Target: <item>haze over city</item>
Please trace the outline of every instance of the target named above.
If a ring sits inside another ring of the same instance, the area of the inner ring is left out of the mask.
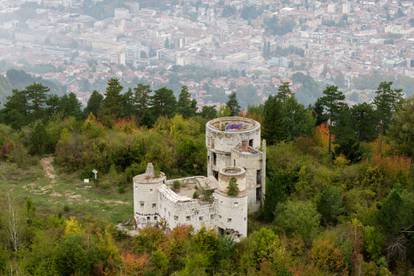
[[[323,87],[329,84],[337,85],[346,95],[351,103],[369,101],[373,96],[373,92],[381,80],[389,80],[410,95],[414,90],[414,1],[298,0],[275,1],[271,0],[243,1],[217,0],[180,1],[116,0],[0,0],[0,75],[0,102],[4,101],[14,87],[14,78],[23,78],[19,72],[9,70],[22,70],[31,75],[31,79],[41,78],[52,82],[52,93],[74,92],[84,104],[93,90],[103,91],[108,79],[115,76],[120,79],[125,87],[134,87],[138,82],[149,84],[155,88],[166,86],[177,92],[185,84],[199,105],[224,103],[231,92],[236,92],[242,107],[262,103],[284,81],[290,82],[298,100],[306,105],[314,102],[321,94]]]

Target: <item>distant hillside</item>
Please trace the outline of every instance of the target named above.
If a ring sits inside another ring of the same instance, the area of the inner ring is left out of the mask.
[[[11,95],[12,87],[9,82],[4,76],[0,75],[0,106],[2,106],[8,95],[9,97],[10,93]]]
[[[22,89],[29,85],[34,83],[35,82],[40,83],[49,88],[52,94],[62,95],[65,93],[66,89],[65,87],[50,80],[47,80],[40,77],[35,77],[29,74],[24,71],[12,69],[7,71],[6,75],[7,79],[11,86],[12,87],[16,89]]]
[[[12,69],[7,71],[6,76],[0,75],[0,107],[4,105],[4,103],[9,95],[11,95],[12,89],[23,89],[27,86],[35,82],[40,83],[50,88],[51,94],[62,95],[67,91],[65,87],[50,80],[47,80],[39,77],[35,77],[29,74],[24,71]]]

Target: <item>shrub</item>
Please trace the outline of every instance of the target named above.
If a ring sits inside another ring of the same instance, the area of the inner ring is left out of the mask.
[[[239,190],[236,178],[232,177],[229,182],[228,188],[227,195],[233,197],[237,196],[239,194]]]

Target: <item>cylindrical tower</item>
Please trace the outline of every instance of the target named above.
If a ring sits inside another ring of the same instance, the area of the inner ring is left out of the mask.
[[[245,192],[246,190],[246,170],[240,167],[225,167],[219,172],[218,187],[218,189],[224,193],[228,193],[228,187],[231,179],[234,178],[237,183],[239,190]]]
[[[222,117],[207,122],[206,127],[206,144],[208,152],[207,176],[214,176],[218,181],[220,172],[223,168],[230,167],[242,167],[246,172],[246,182],[249,206],[249,212],[257,211],[263,203],[265,182],[264,173],[264,169],[266,162],[265,156],[261,150],[261,142],[260,123],[252,119],[241,117]]]
[[[240,167],[226,167],[221,170],[219,174],[218,189],[215,191],[214,196],[216,200],[217,214],[216,220],[219,233],[232,235],[237,239],[247,236],[248,197],[246,190],[246,171]],[[236,194],[229,195],[229,186],[231,181],[236,181],[239,192]]]
[[[134,215],[136,224],[138,228],[141,228],[150,225],[154,225],[159,222],[158,207],[158,191],[161,185],[166,183],[166,178],[165,174],[161,172],[157,175],[154,170],[152,163],[148,163],[146,171],[144,174],[138,175],[133,178],[134,204]]]
[[[208,176],[213,176],[218,180],[218,173],[222,168],[235,165],[231,163],[231,150],[240,144],[244,141],[249,146],[255,149],[260,148],[260,123],[248,118],[240,117],[221,117],[207,122],[206,127],[206,144],[208,152],[208,170],[207,172]]]

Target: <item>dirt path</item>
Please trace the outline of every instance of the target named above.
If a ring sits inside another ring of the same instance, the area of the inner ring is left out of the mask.
[[[53,164],[52,165],[54,158],[52,157],[45,157],[40,160],[41,165],[46,176],[49,178],[50,182],[54,184],[55,182],[56,177],[54,169]]]

